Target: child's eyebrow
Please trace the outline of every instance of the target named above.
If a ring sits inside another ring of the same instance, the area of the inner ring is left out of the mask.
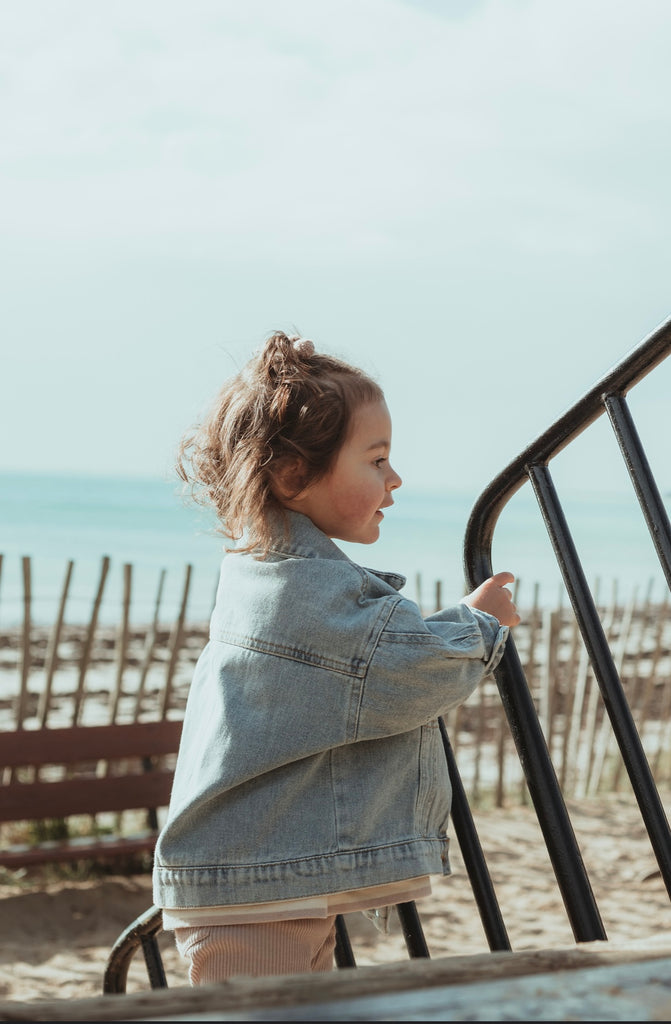
[[[377,449],[383,448],[384,449],[389,449],[390,443],[388,439],[383,439],[378,441],[374,442],[368,446],[367,451],[371,451]]]

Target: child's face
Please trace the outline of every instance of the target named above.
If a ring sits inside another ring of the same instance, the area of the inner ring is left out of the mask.
[[[391,443],[391,419],[385,401],[366,403],[354,413],[349,435],[328,474],[309,486],[294,499],[286,503],[288,507],[305,514],[329,537],[350,542],[369,544],[378,539],[383,515],[381,510],[394,504],[391,494],[403,481],[391,466],[389,459]]]

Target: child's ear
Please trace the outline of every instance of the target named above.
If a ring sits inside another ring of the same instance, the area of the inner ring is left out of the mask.
[[[273,490],[277,498],[281,501],[291,500],[298,496],[305,487],[307,480],[307,469],[305,461],[298,455],[283,462],[273,470]]]

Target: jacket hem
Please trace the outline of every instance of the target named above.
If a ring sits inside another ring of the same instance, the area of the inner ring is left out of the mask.
[[[268,902],[348,891],[424,875],[449,875],[451,871],[448,854],[449,838],[412,840],[368,851],[340,852],[291,861],[245,865],[204,865],[177,867],[155,864],[153,897],[155,905],[171,909]]]

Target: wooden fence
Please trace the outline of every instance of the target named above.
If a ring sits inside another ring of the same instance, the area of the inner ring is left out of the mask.
[[[23,590],[23,615],[19,627],[0,629],[0,685],[0,730],[11,728],[62,726],[170,717],[182,713],[192,667],[207,637],[207,622],[187,623],[187,610],[193,567],[185,565],[179,605],[174,619],[167,624],[160,614],[166,571],[160,573],[151,621],[134,627],[130,621],[132,564],[123,565],[123,593],[116,626],[100,624],[100,611],[111,559],[104,555],[88,618],[84,623],[68,624],[65,616],[74,564],[68,561],[55,619],[51,626],[35,625],[32,616],[31,558],[22,558]],[[9,675],[15,676],[14,692],[6,685]]]
[[[579,798],[629,787],[624,766],[571,607],[541,608],[536,604],[530,609],[522,610],[523,624],[512,632],[564,796]],[[649,592],[640,599],[636,591],[622,604],[615,586],[608,602],[598,605],[600,616],[647,757],[658,785],[671,783],[671,627],[668,598],[653,603]],[[527,801],[526,785],[494,680],[488,680],[446,722],[470,801],[502,805],[509,800]]]
[[[173,718],[182,716],[196,659],[207,639],[208,622],[190,622],[187,613],[192,567],[185,566],[181,598],[172,622],[165,622],[161,615],[162,574],[151,621],[137,625],[130,621],[132,566],[124,566],[124,585],[118,623],[111,626],[99,622],[100,605],[110,560],[104,558],[87,622],[68,624],[66,610],[72,563],[68,566],[54,622],[49,627],[31,622],[30,559],[24,559],[24,605],[21,625],[0,629],[0,733],[7,730]],[[536,586],[531,608],[521,608],[522,624],[512,631],[565,796],[582,797],[629,786],[571,608],[558,604],[553,608],[541,607]],[[653,601],[648,593],[620,601],[616,586],[606,601],[599,603],[601,618],[657,783],[671,782],[671,630],[668,601]],[[445,720],[466,790],[474,805],[527,801],[526,786],[494,681],[491,677],[458,709]],[[437,582],[433,606],[441,605],[441,582]]]

